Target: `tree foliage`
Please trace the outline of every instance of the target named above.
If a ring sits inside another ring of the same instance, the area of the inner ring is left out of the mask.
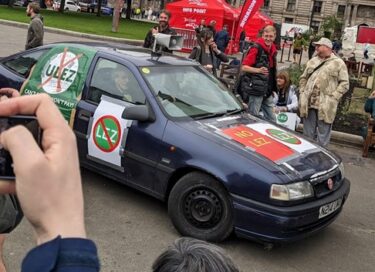
[[[324,19],[320,27],[320,31],[323,32],[324,36],[331,39],[340,36],[342,27],[343,26],[343,22],[339,20],[336,16],[332,15],[333,16],[329,16]]]

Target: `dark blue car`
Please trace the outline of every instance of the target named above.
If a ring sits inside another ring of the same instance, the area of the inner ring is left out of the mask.
[[[319,231],[334,221],[342,210],[350,189],[350,184],[344,175],[344,168],[340,158],[300,136],[276,125],[268,123],[246,113],[241,103],[215,78],[193,61],[172,55],[152,55],[149,50],[129,47],[120,49],[105,45],[88,44],[47,45],[4,58],[0,62],[0,87],[7,87],[22,88],[24,95],[39,92],[48,92],[65,114],[63,107],[73,106],[67,118],[77,136],[81,165],[103,175],[144,192],[168,203],[168,212],[174,225],[182,235],[213,241],[225,240],[233,231],[239,236],[269,242],[283,242],[301,239]],[[78,102],[70,104],[59,97],[72,87]],[[80,63],[86,50],[91,52],[91,58],[86,59],[86,72],[77,73]],[[33,80],[40,80],[34,89],[28,85]],[[53,53],[56,47],[65,48],[59,53]]]

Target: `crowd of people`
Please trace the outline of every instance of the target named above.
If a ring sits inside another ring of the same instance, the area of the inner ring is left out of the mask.
[[[349,80],[348,71],[344,61],[333,52],[335,46],[329,39],[323,38],[313,43],[315,54],[306,64],[306,68],[300,78],[298,86],[291,85],[287,71],[276,71],[276,55],[277,51],[274,42],[276,35],[276,29],[272,26],[268,26],[263,29],[262,35],[250,49],[242,63],[241,69],[243,73],[239,86],[237,90],[246,104],[250,113],[256,116],[260,116],[268,121],[275,122],[275,113],[284,112],[297,112],[302,119],[304,135],[315,141],[320,145],[325,147],[329,143],[333,122],[335,118],[339,101],[349,89]],[[297,35],[293,53],[299,54],[306,44],[302,37]]]

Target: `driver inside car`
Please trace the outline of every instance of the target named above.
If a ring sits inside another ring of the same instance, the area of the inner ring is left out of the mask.
[[[131,102],[133,101],[133,99],[129,91],[130,91],[129,79],[128,75],[126,71],[120,68],[119,69],[115,69],[113,74],[113,78],[115,90],[122,99],[126,101]]]

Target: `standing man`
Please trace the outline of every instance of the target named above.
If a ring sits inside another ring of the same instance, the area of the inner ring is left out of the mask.
[[[318,144],[324,147],[328,145],[330,138],[332,126],[336,115],[338,104],[343,94],[347,92],[349,88],[349,80],[347,68],[343,60],[335,55],[332,51],[332,42],[326,38],[321,38],[319,41],[314,43],[317,55],[307,62],[305,70],[300,78],[300,94],[299,103],[300,115],[303,119],[304,126],[303,131],[304,135],[314,140],[317,140]]]
[[[201,21],[198,27],[194,29],[196,30],[195,31],[197,35],[200,34],[201,31],[205,28],[206,28],[206,24],[205,19],[201,19]]]
[[[214,37],[214,42],[216,43],[217,47],[221,52],[225,53],[227,47],[229,42],[229,34],[227,30],[227,25],[225,25],[224,24],[223,29],[216,33],[216,34]],[[216,58],[216,68],[219,69],[221,61],[219,58]]]
[[[37,47],[43,45],[44,28],[42,16],[38,13],[40,13],[40,9],[39,4],[35,2],[32,2],[28,4],[26,11],[27,16],[31,17],[30,25],[29,25],[27,37],[27,41],[25,47],[25,49],[29,49]]]
[[[212,31],[214,38],[216,34],[216,22],[215,20],[211,20],[208,26],[206,27],[208,28]]]
[[[152,48],[154,43],[155,39],[154,35],[160,33],[172,35],[176,35],[176,31],[169,26],[169,20],[171,15],[169,11],[165,10],[160,11],[159,20],[159,25],[156,26],[151,29],[147,34],[144,41],[143,47],[148,48]],[[165,46],[162,50],[165,52],[171,53],[174,51],[168,50]]]
[[[293,42],[293,57],[294,63],[297,63],[297,59],[296,56],[299,55],[299,59],[300,59],[302,55],[301,54],[303,49],[307,50],[306,49],[306,42],[302,36],[302,34],[301,33],[297,33],[297,35]]]
[[[245,73],[242,79],[241,85],[240,87],[244,102],[248,101],[248,106],[249,112],[253,115],[258,116],[261,109],[265,118],[270,121],[275,121],[275,116],[273,112],[273,99],[272,94],[276,87],[276,65],[277,63],[276,58],[277,50],[274,41],[276,37],[276,30],[274,26],[269,25],[264,28],[262,35],[250,49],[242,64],[241,70]]]

